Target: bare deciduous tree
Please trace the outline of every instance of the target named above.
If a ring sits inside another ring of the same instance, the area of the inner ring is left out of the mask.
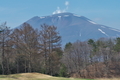
[[[50,56],[53,51],[56,51],[54,50],[60,48],[61,37],[60,37],[58,32],[55,30],[58,29],[54,26],[50,26],[45,24],[43,25],[41,25],[40,38],[41,49],[42,49],[44,55],[45,61],[45,73],[53,74],[51,72],[51,61],[52,63],[51,59],[52,60]]]

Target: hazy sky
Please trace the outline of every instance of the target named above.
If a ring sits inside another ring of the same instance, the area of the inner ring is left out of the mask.
[[[115,28],[120,29],[120,0],[0,0],[0,23],[4,22],[6,21],[8,26],[13,28],[18,26],[29,19],[35,16],[45,16],[54,14],[62,12],[69,12],[74,13],[81,16],[84,16],[96,22],[96,23],[105,25],[111,27]]]

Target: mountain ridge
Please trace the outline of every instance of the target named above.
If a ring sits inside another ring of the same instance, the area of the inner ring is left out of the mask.
[[[26,23],[30,24],[33,28],[40,28],[40,25],[45,24],[49,25],[53,25],[57,27],[57,31],[59,31],[59,32],[62,37],[62,44],[66,44],[68,42],[75,42],[77,40],[86,41],[84,40],[93,39],[98,39],[103,37],[107,38],[114,37],[119,37],[120,35],[120,30],[118,29],[112,28],[104,25],[98,24],[91,20],[83,16],[75,15],[77,14],[70,13],[66,12],[68,13],[62,13],[46,16],[40,16],[42,17],[36,16],[26,21]]]

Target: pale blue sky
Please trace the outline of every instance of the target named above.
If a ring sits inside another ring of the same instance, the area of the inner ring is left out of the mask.
[[[6,21],[8,26],[13,28],[18,26],[29,19],[35,16],[44,16],[51,15],[59,8],[58,12],[65,12],[63,11],[74,13],[81,16],[84,16],[96,22],[96,23],[105,25],[111,27],[115,28],[120,29],[120,0],[0,0],[0,23],[1,23]]]

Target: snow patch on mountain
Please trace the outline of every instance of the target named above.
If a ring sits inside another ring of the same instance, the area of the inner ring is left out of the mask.
[[[105,26],[101,26],[103,28],[107,28]]]
[[[70,15],[65,15],[63,16],[68,17]]]
[[[57,16],[60,18],[61,18],[61,16]]]
[[[113,30],[119,32],[120,32],[120,30],[114,29],[115,28],[110,28],[108,29]]]
[[[81,17],[81,16],[73,14],[75,15],[73,16],[80,17]]]
[[[89,22],[93,24],[98,24],[90,20],[88,20]]]
[[[82,36],[80,32],[79,36],[81,37]]]
[[[40,17],[42,19],[46,17]]]
[[[103,30],[99,29],[98,28],[99,31],[107,36],[108,36]]]
[[[61,16],[58,16],[59,19],[61,19]]]

